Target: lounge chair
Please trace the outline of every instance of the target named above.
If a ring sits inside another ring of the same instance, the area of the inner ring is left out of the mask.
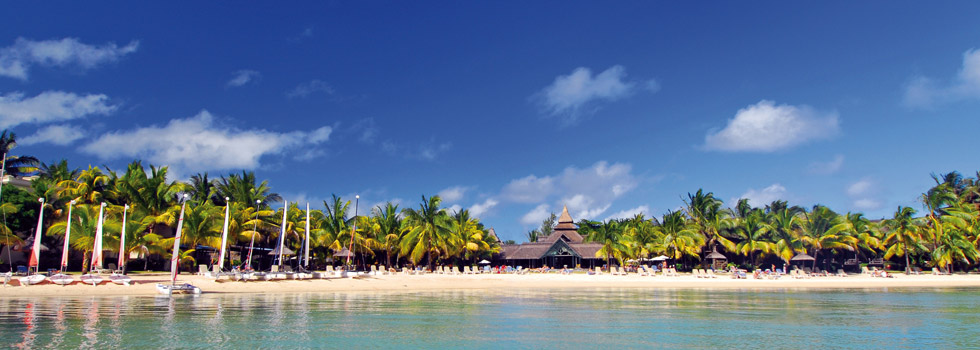
[[[708,269],[707,272],[707,277],[712,278],[716,278],[718,277],[714,274],[714,270],[712,269]]]
[[[371,275],[378,275],[378,269],[376,265],[371,265],[370,272]]]
[[[837,269],[837,271],[836,276],[841,277],[845,277],[847,276],[843,269]]]
[[[207,265],[201,264],[199,264],[198,267],[198,273],[196,274],[203,276],[209,276],[210,274],[208,271]],[[110,269],[112,269],[113,265],[112,267],[110,263]]]
[[[866,267],[868,266],[861,266],[861,271],[863,275],[870,275],[873,273]]]
[[[935,267],[933,267],[932,270],[933,275],[951,275],[950,273],[946,272]]]

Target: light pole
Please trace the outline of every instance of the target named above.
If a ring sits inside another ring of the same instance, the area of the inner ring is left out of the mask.
[[[251,240],[248,254],[247,263],[248,269],[252,271],[252,256],[254,245],[254,237],[256,233],[257,228],[257,224],[259,209],[260,203],[261,205],[261,200],[256,200],[255,215],[255,219],[253,222],[253,232],[251,236]]]
[[[349,269],[350,265],[351,255],[353,255],[353,250],[354,236],[356,232],[357,224],[357,216],[359,200],[359,195],[356,195],[355,208],[355,214],[353,218],[354,220],[353,230],[352,230],[349,249],[346,264]]]

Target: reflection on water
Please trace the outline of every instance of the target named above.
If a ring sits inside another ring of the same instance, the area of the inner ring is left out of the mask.
[[[742,291],[599,289],[573,290],[454,291],[406,293],[344,293],[180,296],[172,298],[146,297],[21,298],[0,300],[0,348],[200,348],[216,346],[227,348],[355,347],[422,348],[580,347],[597,344],[612,347],[662,347],[673,348],[708,347],[764,347],[907,348],[972,347],[980,340],[971,327],[978,322],[976,290],[962,289],[916,291],[900,290],[826,291]]]

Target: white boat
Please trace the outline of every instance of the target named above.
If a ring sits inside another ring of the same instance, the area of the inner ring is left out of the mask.
[[[187,283],[181,284],[162,284],[158,283],[156,286],[157,291],[162,294],[167,295],[171,295],[175,293],[184,293],[201,294],[201,289],[197,287]]]
[[[36,274],[27,276],[21,277],[17,279],[20,281],[21,285],[27,286],[28,285],[38,284],[44,281],[47,278],[43,275],[39,274]]]
[[[104,278],[102,276],[89,273],[91,274],[85,274],[80,277],[80,281],[84,284],[90,284],[94,286],[95,286],[103,282]]]
[[[109,276],[109,280],[114,283],[116,284],[123,285],[130,285],[132,281],[131,277],[128,276],[123,274],[113,273],[113,274]]]
[[[51,281],[56,284],[64,286],[64,285],[68,285],[74,282],[75,282],[75,280],[73,276],[61,273],[53,275],[48,279]]]

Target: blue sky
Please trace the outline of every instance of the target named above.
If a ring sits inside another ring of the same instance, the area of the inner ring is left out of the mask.
[[[975,135],[980,126],[980,4],[973,2],[830,2],[817,5],[767,1],[736,3],[622,2],[320,2],[305,4],[185,4],[179,8],[143,3],[115,3],[105,7],[76,3],[4,4],[0,17],[0,126],[17,132],[20,152],[51,162],[67,157],[71,166],[104,165],[121,170],[133,159],[170,167],[180,180],[202,171],[213,177],[251,169],[287,199],[319,205],[333,193],[346,197],[361,194],[361,208],[389,201],[415,207],[423,195],[443,194],[446,207],[470,209],[503,238],[519,240],[548,214],[567,204],[574,218],[606,219],[641,212],[657,216],[682,205],[687,193],[702,187],[731,204],[743,196],[759,207],[778,197],[799,205],[824,204],[839,212],[860,211],[871,217],[890,216],[899,204],[921,208],[916,199],[932,183],[929,174],[956,170],[972,176],[978,168]]]

